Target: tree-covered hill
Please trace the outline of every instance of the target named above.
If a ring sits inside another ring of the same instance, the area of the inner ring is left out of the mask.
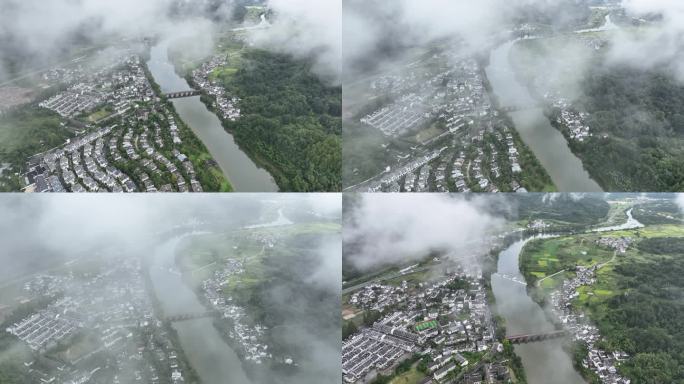
[[[225,121],[226,128],[233,133],[238,143],[272,173],[282,191],[341,191],[341,87],[327,85],[312,73],[310,62],[294,59],[290,56],[258,50],[248,50],[243,54],[241,68],[234,73],[223,75],[221,79],[228,92],[240,97],[241,118],[236,121]]]

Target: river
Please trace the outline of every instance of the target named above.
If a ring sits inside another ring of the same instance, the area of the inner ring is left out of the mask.
[[[546,170],[559,191],[564,192],[602,192],[601,188],[589,175],[578,158],[571,152],[564,136],[551,125],[542,108],[532,108],[510,113],[516,129],[523,140],[535,155]],[[519,83],[509,59],[510,50],[517,41],[510,41],[493,49],[490,55],[490,63],[485,69],[490,84],[498,100],[501,107],[524,107],[534,106],[539,103],[530,95],[528,88]]]
[[[188,125],[204,144],[225,175],[230,181],[236,192],[275,192],[279,189],[272,176],[265,170],[256,165],[239,147],[231,134],[224,129],[218,117],[201,102],[199,96],[185,98],[173,99],[172,102],[179,116]],[[151,55],[147,65],[155,81],[161,88],[162,92],[186,91],[191,89],[186,80],[177,74],[168,57],[168,42],[164,41],[151,48]]]
[[[500,253],[497,268],[497,273],[492,275],[491,283],[496,302],[497,313],[505,319],[507,335],[535,333],[554,330],[555,326],[548,318],[543,309],[527,295],[526,285],[520,282],[525,281],[519,267],[519,256],[525,244],[532,239],[549,238],[557,236],[549,234],[530,237],[516,242]],[[564,384],[582,384],[586,382],[573,367],[572,359],[562,348],[563,339],[555,339],[542,342],[515,345],[515,352],[521,359],[527,376],[528,384],[547,384],[553,377],[553,383]],[[619,225],[590,230],[587,232],[603,232],[642,227],[643,225],[633,218],[630,210],[626,211],[627,221]]]
[[[172,323],[177,331],[181,346],[190,363],[204,383],[211,384],[229,383],[234,384],[250,384],[237,355],[224,341],[212,323],[211,319],[204,318]],[[150,273],[154,291],[166,316],[202,312],[207,310],[199,300],[196,295],[184,282],[180,273],[176,267],[175,261],[176,249],[183,236],[167,240],[160,244],[154,249]]]

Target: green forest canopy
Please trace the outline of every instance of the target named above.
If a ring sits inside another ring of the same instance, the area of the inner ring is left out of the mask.
[[[311,65],[308,61],[296,60],[289,56],[258,50],[249,50],[243,56],[244,64],[236,73],[223,75],[221,79],[228,92],[240,96],[241,118],[236,121],[226,121],[225,125],[235,136],[239,144],[247,150],[272,173],[282,191],[341,191],[341,87],[326,85],[311,72]]]

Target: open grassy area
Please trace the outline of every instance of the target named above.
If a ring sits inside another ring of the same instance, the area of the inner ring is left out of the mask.
[[[592,234],[583,236],[569,236],[550,239],[536,240],[527,244],[523,250],[520,258],[521,270],[528,283],[533,283],[540,279],[563,270],[573,269],[578,265],[587,266],[610,260],[613,255],[613,251],[607,248],[599,247],[594,243],[601,236]],[[559,281],[548,279],[543,282],[543,288],[554,288]]]
[[[434,121],[428,128],[422,130],[413,136],[413,140],[417,143],[424,143],[444,133],[446,131],[439,127],[438,122]]]
[[[55,113],[42,108],[26,107],[0,117],[0,162],[8,162],[17,167],[23,167],[28,157],[63,144],[67,138],[73,137],[73,132],[65,126],[61,125],[61,118]]]
[[[559,287],[565,279],[574,277],[574,267],[579,265],[586,266],[613,261],[606,264],[596,272],[596,283],[590,286],[583,286],[578,289],[579,297],[574,301],[574,305],[581,307],[588,313],[597,315],[603,311],[606,300],[618,294],[624,293],[625,289],[620,289],[615,272],[616,266],[626,263],[651,263],[654,255],[640,251],[636,246],[631,246],[625,254],[617,254],[613,260],[613,250],[597,246],[596,241],[601,237],[631,237],[638,241],[654,238],[679,238],[684,237],[684,227],[676,225],[656,225],[637,229],[587,234],[548,239],[536,240],[529,243],[523,250],[520,257],[521,269],[528,283],[535,286],[535,282],[556,273],[552,278],[544,279],[538,287],[541,295]]]
[[[249,288],[260,281],[263,277],[262,260],[270,247],[259,241],[259,238],[268,237],[277,239],[279,250],[283,250],[282,243],[284,238],[302,235],[334,233],[338,232],[342,229],[338,223],[311,223],[274,227],[243,229],[228,233],[217,233],[196,235],[186,241],[178,250],[177,261],[186,278],[193,286],[197,286],[206,279],[213,276],[214,272],[222,267],[225,260],[234,259],[242,261],[246,273],[233,276],[226,285],[226,290]]]
[[[397,376],[390,381],[389,384],[417,384],[426,377],[423,373],[418,371],[416,367],[417,367],[417,363],[412,366],[410,370]]]
[[[421,331],[437,327],[438,324],[437,321],[433,320],[429,321],[428,321],[416,324],[416,326],[415,327],[417,331]]]
[[[527,244],[523,250],[520,258],[521,270],[529,283],[553,274],[565,269],[571,269],[578,265],[587,266],[608,261],[613,257],[613,250],[595,245],[600,237],[630,237],[636,239],[660,238],[669,237],[677,238],[684,237],[684,227],[676,225],[657,225],[636,229],[626,230],[570,236],[550,239],[535,240]],[[631,248],[625,256],[618,256],[618,260],[626,258],[643,260],[645,258]],[[554,288],[559,279],[555,279],[550,281],[544,280],[542,288]]]
[[[99,121],[111,115],[112,113],[113,112],[104,108],[101,108],[93,112],[87,117],[87,121],[94,123]]]

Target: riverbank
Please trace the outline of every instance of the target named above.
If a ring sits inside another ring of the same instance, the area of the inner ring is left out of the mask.
[[[240,192],[277,192],[279,188],[272,176],[264,169],[258,166],[237,144],[234,137],[224,129],[218,116],[207,109],[198,96],[173,99],[171,103],[176,114],[204,145],[209,153],[231,185],[233,191]],[[168,55],[169,41],[156,43],[150,50],[150,59],[146,62],[149,70],[162,92],[166,93],[191,90],[192,89],[186,80],[179,76]]]
[[[566,140],[561,133],[552,126],[535,99],[530,94],[526,87],[520,84],[510,61],[510,50],[518,40],[512,40],[493,49],[490,55],[489,64],[486,69],[487,77],[501,107],[515,110],[509,113],[515,127],[525,143],[535,155],[560,191],[587,192],[602,192],[601,188],[590,176],[584,168],[582,163],[571,151]]]
[[[610,380],[620,380],[621,376],[616,369],[624,361],[623,352],[605,352],[618,350],[606,346],[600,319],[605,315],[606,308],[595,303],[605,301],[614,296],[619,288],[612,273],[614,263],[623,263],[617,259],[618,252],[621,260],[627,257],[635,257],[628,248],[632,242],[628,236],[634,230],[641,232],[644,226],[631,216],[632,208],[620,205],[628,219],[622,224],[604,227],[591,226],[578,234],[529,241],[522,250],[519,263],[525,279],[530,297],[541,306],[549,309],[544,311],[573,335],[573,341],[563,345],[566,352],[572,357],[575,368],[587,382],[594,384],[603,382],[598,373]],[[609,214],[607,224],[615,218]],[[636,239],[643,236],[636,233]],[[585,314],[590,320],[584,319]]]
[[[191,160],[200,183],[206,192],[232,192],[233,188],[226,174],[225,176],[220,168],[204,144],[186,124],[184,120],[179,116],[173,103],[165,97],[159,84],[158,85],[149,69],[147,60],[142,67],[146,76],[155,93],[171,112],[179,129],[180,135],[183,139],[184,154]],[[183,173],[187,173],[184,168],[180,166],[179,171]],[[186,174],[182,175],[187,178]]]
[[[261,156],[251,148],[244,147],[242,143],[237,142],[237,144],[257,166],[267,170],[273,177],[278,187],[282,192],[287,184],[285,181],[286,177],[283,172],[272,163]],[[236,132],[232,129],[230,127],[226,119],[219,114],[215,104],[215,99],[203,90],[199,100],[213,113],[216,114],[225,130],[232,135],[235,136]],[[190,76],[187,76],[186,79],[192,87],[197,87],[197,84],[193,82]]]
[[[511,335],[530,334],[555,331],[557,327],[549,318],[541,306],[529,297],[526,285],[519,269],[519,256],[522,249],[531,238],[524,238],[513,243],[499,253],[496,272],[491,277],[492,290],[496,299],[496,310],[498,315],[505,319],[507,334]],[[573,367],[572,360],[563,347],[563,342],[560,338],[541,342],[525,344],[517,344],[512,347],[515,353],[519,357],[525,372],[528,384],[547,384],[549,377],[557,378],[557,382],[577,384],[586,383]]]
[[[222,340],[218,331],[212,324],[212,320],[205,318],[173,322],[171,326],[177,333],[177,338],[188,360],[200,378],[202,382],[209,383],[223,382],[226,377],[231,377],[231,383],[251,384],[241,366],[240,360],[234,350]],[[156,246],[150,259],[149,274],[154,293],[164,316],[172,316],[205,312],[209,309],[199,300],[199,296],[188,287],[178,270],[175,260],[175,254],[179,244],[184,238],[190,236],[193,232],[185,232],[184,234],[164,240]],[[218,359],[222,360],[222,364],[213,364]]]

